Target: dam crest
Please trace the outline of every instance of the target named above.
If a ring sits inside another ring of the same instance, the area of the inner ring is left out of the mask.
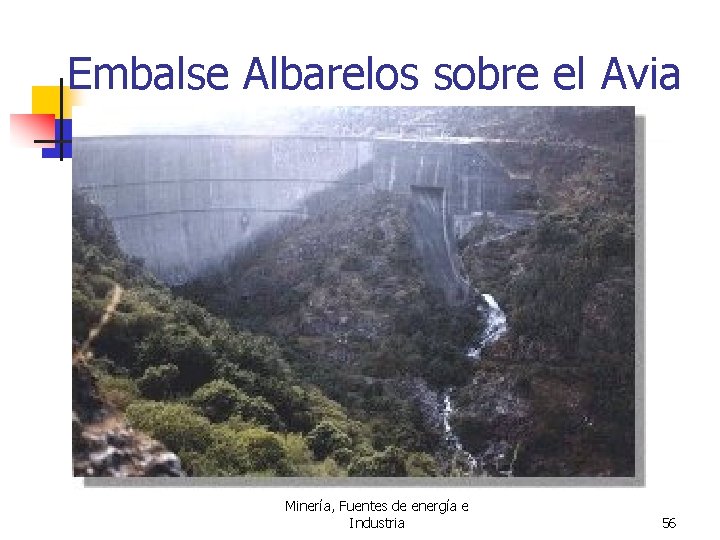
[[[467,227],[468,219],[488,211],[499,212],[515,210],[519,194],[528,188],[529,181],[513,178],[491,157],[490,146],[503,142],[447,137],[407,138],[399,137],[219,135],[76,137],[73,141],[73,189],[86,195],[88,199],[101,207],[113,224],[121,248],[129,255],[143,260],[147,268],[169,284],[181,284],[289,218],[303,219],[318,209],[307,202],[314,195],[333,189],[362,193],[383,190],[413,194],[415,232],[422,231],[421,252],[450,300],[464,296],[466,285],[457,270],[453,238]]]

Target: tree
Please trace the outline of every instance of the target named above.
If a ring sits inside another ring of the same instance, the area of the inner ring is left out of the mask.
[[[240,403],[244,396],[234,385],[224,380],[214,380],[199,388],[195,391],[190,400],[191,404],[197,407],[202,413],[206,417],[215,422],[222,422],[226,420],[237,411]]]
[[[175,394],[177,389],[177,382],[180,373],[178,367],[172,364],[163,364],[156,366],[151,366],[146,369],[143,375],[137,382],[138,389],[146,397],[153,399],[165,399]]]
[[[262,428],[251,428],[239,433],[239,436],[246,446],[248,450],[248,454],[252,470],[257,471],[269,470],[281,475],[290,475],[293,471],[293,467],[289,460],[281,438],[277,435]]]
[[[394,446],[387,446],[383,452],[376,452],[371,456],[365,456],[354,459],[348,468],[348,476],[393,477],[402,477],[408,475],[406,463],[407,453],[403,450]]]
[[[211,423],[205,418],[199,415],[189,406],[178,403],[144,402],[137,402],[129,405],[126,410],[126,417],[131,426],[161,441],[175,452],[186,451],[205,452],[212,441],[213,432]]]
[[[186,324],[167,324],[159,330],[153,332],[145,338],[140,348],[140,354],[145,365],[156,365],[162,363],[170,363],[176,365],[181,372],[177,382],[180,392],[190,392],[212,379],[216,370],[216,363],[213,351],[208,339],[204,337],[193,327]]]
[[[351,444],[351,440],[349,436],[334,423],[332,421],[324,420],[315,426],[315,427],[308,435],[309,445],[316,458],[321,460],[325,458],[335,451],[344,448],[348,448]]]

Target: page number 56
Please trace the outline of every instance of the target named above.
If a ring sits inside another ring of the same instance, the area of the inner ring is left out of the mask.
[[[667,529],[671,529],[676,527],[676,525],[675,518],[670,518],[666,517],[662,519],[663,523],[663,528]]]

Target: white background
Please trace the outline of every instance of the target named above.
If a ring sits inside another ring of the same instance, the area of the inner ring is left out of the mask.
[[[703,2],[570,2],[330,2],[223,2],[201,1],[159,7],[160,2],[45,2],[4,3],[1,9],[0,121],[7,125],[9,113],[30,113],[30,87],[69,76],[69,56],[91,56],[99,63],[129,62],[133,53],[148,63],[174,62],[180,53],[192,61],[225,63],[231,71],[229,91],[93,93],[92,111],[154,109],[170,105],[196,111],[257,105],[345,104],[364,105],[634,105],[647,119],[647,423],[647,487],[641,488],[386,489],[88,489],[70,475],[70,379],[71,163],[39,159],[39,151],[8,146],[6,129],[0,131],[1,179],[3,387],[0,462],[3,466],[0,537],[13,538],[85,537],[239,538],[254,534],[335,538],[354,533],[339,516],[285,514],[285,498],[308,500],[453,500],[471,502],[472,513],[407,517],[405,530],[388,534],[408,536],[602,538],[641,535],[646,538],[709,538],[716,527],[717,433],[718,354],[715,346],[718,301],[717,268],[717,107],[714,100],[718,83],[715,16]],[[361,63],[371,53],[377,62],[420,64],[421,85],[416,91],[244,92],[240,87],[251,56],[287,55],[299,63]],[[539,91],[439,92],[432,88],[432,69],[436,63],[475,63],[479,54],[496,63],[535,63],[541,74]],[[676,63],[681,71],[680,91],[599,89],[609,57],[618,56],[622,64]],[[555,65],[573,61],[585,55],[585,90],[562,93],[551,84]],[[676,517],[676,529],[662,530],[662,517]]]

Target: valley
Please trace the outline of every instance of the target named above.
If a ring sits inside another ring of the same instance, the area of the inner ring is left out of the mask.
[[[123,291],[90,346],[90,371],[105,409],[177,454],[185,474],[199,476],[632,476],[634,472],[634,121],[631,109],[547,108],[467,109],[348,108],[308,117],[305,138],[194,138],[91,141],[77,145],[78,166],[73,225],[73,338],[81,345],[101,318],[117,286]],[[164,151],[164,161],[145,168],[130,154],[112,153],[139,145]],[[341,125],[364,135],[314,140],[316,130],[331,135]],[[93,145],[105,145],[103,162],[91,162]],[[92,167],[116,171],[110,180],[99,181]],[[391,126],[402,126],[402,137],[388,137]],[[192,153],[172,162],[174,149]]]

